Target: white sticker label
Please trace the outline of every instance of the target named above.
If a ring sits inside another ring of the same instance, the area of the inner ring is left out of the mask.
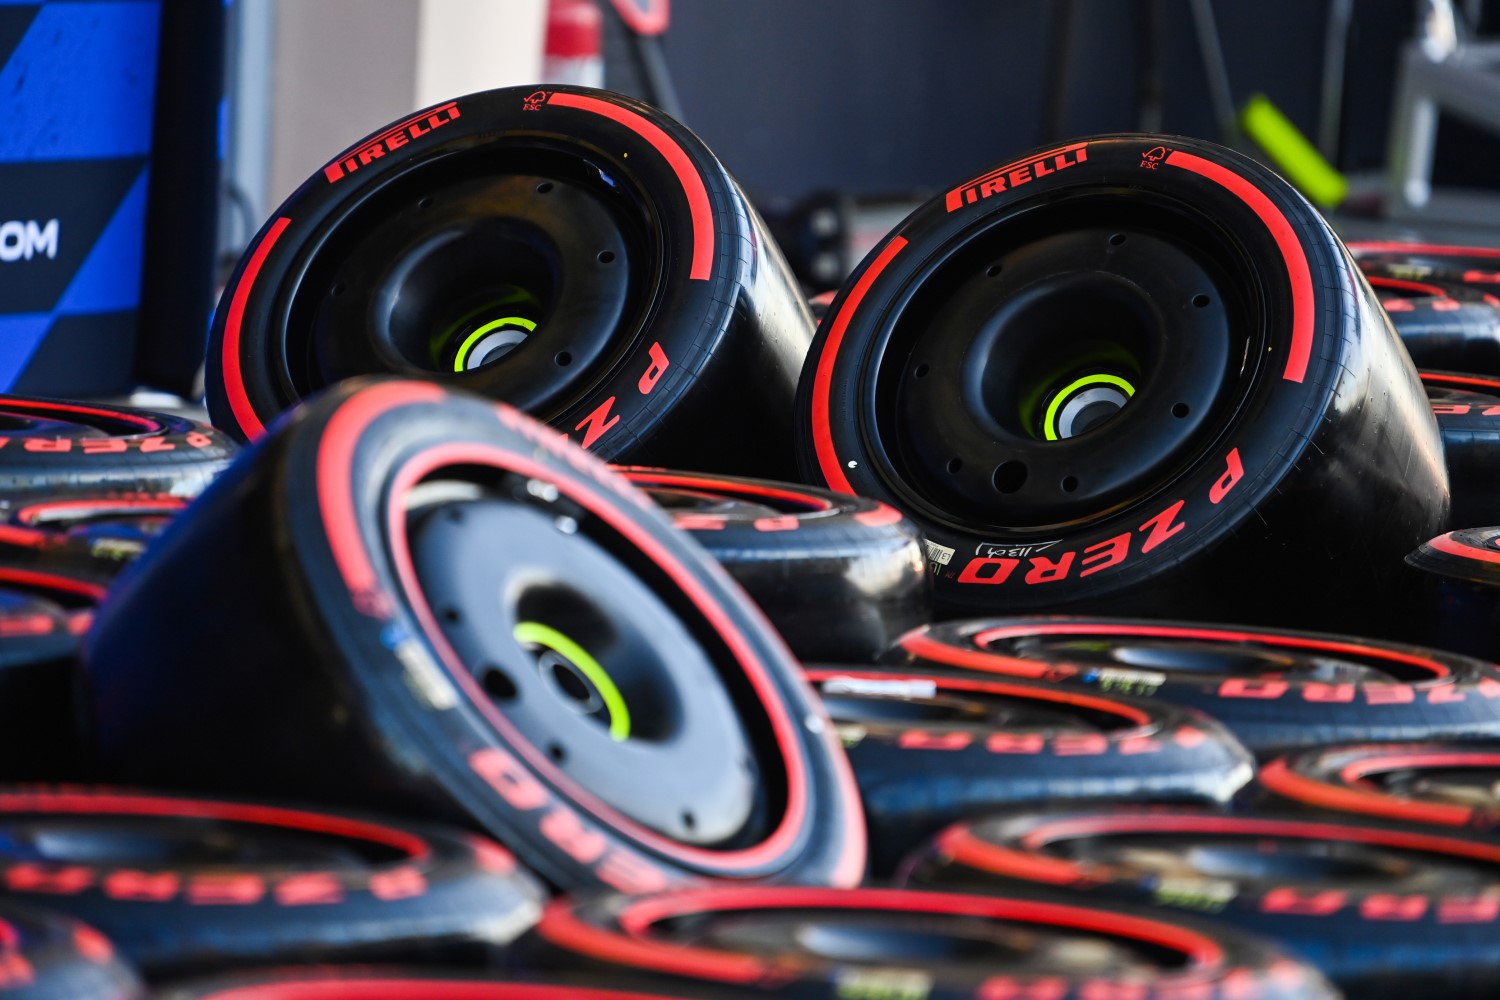
[[[848,677],[836,677],[822,682],[822,695],[848,695],[902,698],[933,698],[936,694],[936,683],[930,680],[900,678],[888,680]]]
[[[454,708],[458,703],[458,696],[452,685],[443,675],[438,665],[418,642],[408,638],[398,643],[392,651],[405,670],[405,679],[407,684],[417,696],[426,701],[433,709],[441,711]]]
[[[927,560],[936,566],[947,566],[955,553],[955,549],[940,544],[923,538],[923,543],[927,556]]]

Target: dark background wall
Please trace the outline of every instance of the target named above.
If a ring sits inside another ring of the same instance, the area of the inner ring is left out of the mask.
[[[816,189],[869,194],[931,189],[1045,140],[1049,31],[1060,4],[1046,0],[684,0],[675,4],[664,47],[686,120],[757,196],[797,197]],[[1327,0],[1217,0],[1215,10],[1236,105],[1257,91],[1267,94],[1310,138],[1317,135]],[[1070,135],[1136,128],[1138,22],[1149,4],[1136,0],[1078,0],[1063,132]],[[1412,0],[1357,0],[1348,92],[1345,168],[1371,168],[1382,162],[1397,46],[1412,31]],[[1187,0],[1156,0],[1165,131],[1210,137],[1218,135]]]

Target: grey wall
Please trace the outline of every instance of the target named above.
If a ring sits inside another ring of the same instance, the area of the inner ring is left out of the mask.
[[[674,4],[665,48],[687,120],[753,192],[791,196],[822,188],[869,193],[932,188],[1043,141],[1048,29],[1059,5],[1045,0],[684,0]],[[1258,91],[1268,94],[1310,138],[1316,138],[1327,0],[1216,0],[1215,6],[1236,104]],[[1069,135],[1135,129],[1135,21],[1145,4],[1132,0],[1080,0],[1065,130]],[[1353,102],[1360,133],[1355,166],[1380,160],[1397,40],[1408,29],[1412,0],[1357,0]],[[1186,0],[1160,0],[1164,130],[1209,137],[1217,134]]]

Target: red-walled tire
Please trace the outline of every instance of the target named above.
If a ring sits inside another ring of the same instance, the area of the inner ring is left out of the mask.
[[[1414,280],[1434,280],[1492,290],[1500,283],[1500,248],[1412,242],[1408,241],[1355,241],[1348,244],[1349,251],[1363,269],[1382,270]]]
[[[116,956],[114,946],[96,930],[80,922],[45,910],[24,906],[10,899],[0,899],[0,996],[8,1000],[136,1000],[145,994],[139,975]]]
[[[0,523],[0,578],[15,587],[23,587],[72,607],[91,607],[101,599],[112,581],[165,527],[170,518],[186,506],[187,500],[167,495],[81,494],[30,498],[10,509],[8,523]]]
[[[1500,481],[1500,379],[1466,373],[1423,370],[1421,377],[1440,430],[1452,496],[1450,525],[1465,527],[1500,523],[1500,493],[1495,487]]]
[[[916,521],[927,541],[941,616],[1056,610],[1270,622],[1368,632],[1388,627],[1401,598],[1391,587],[1401,557],[1446,516],[1447,490],[1438,437],[1412,365],[1362,277],[1326,223],[1285,181],[1247,158],[1197,139],[1118,135],[1084,139],[989,170],[918,209],[856,268],[820,328],[798,387],[799,457],[809,481],[887,501]]]
[[[1280,799],[1314,810],[1470,829],[1493,839],[1500,824],[1500,746],[1493,744],[1364,744],[1313,749],[1266,763],[1257,778],[1261,787]]]
[[[14,591],[0,591],[0,781],[77,780],[81,763],[81,741],[74,700],[78,672],[79,636],[72,620],[56,603]]]
[[[1500,372],[1500,297],[1494,291],[1450,281],[1429,279],[1414,280],[1398,267],[1375,262],[1360,265],[1412,359],[1418,367],[1494,373]]]
[[[778,995],[804,1000],[858,996],[923,996],[931,1000],[1042,996],[1064,1000],[1124,996],[1150,1000],[1195,995],[1225,1000],[1232,996],[1280,998],[1335,996],[1317,973],[1253,940],[1187,920],[1026,890],[981,895],[889,889],[838,890],[796,887],[730,887],[689,890],[635,897],[613,895],[586,900],[557,899],[517,949],[524,959],[545,967],[660,976],[668,980],[736,984],[776,990]]]
[[[669,510],[677,527],[688,531],[743,586],[800,660],[848,663],[869,662],[905,632],[929,621],[931,584],[915,527],[884,503],[795,484],[656,469],[623,468],[620,474]]]
[[[609,979],[557,976],[527,976],[521,973],[446,972],[394,967],[290,968],[264,973],[242,973],[174,985],[153,995],[155,1000],[730,1000],[771,994],[725,987],[662,987],[654,983],[635,983],[617,976]]]
[[[520,934],[538,917],[544,894],[540,884],[498,846],[465,833],[303,809],[98,788],[25,786],[0,789],[0,818],[9,833],[0,851],[0,895],[67,913],[97,928],[149,976],[164,977],[244,965],[369,959],[479,962]]]
[[[1500,661],[1500,527],[1462,528],[1435,537],[1424,543],[1406,558],[1411,570],[1420,579],[1421,599],[1415,604],[1413,619],[1424,632],[1424,642],[1491,661]]]
[[[272,214],[231,277],[214,320],[207,365],[207,399],[216,424],[242,439],[257,437],[276,415],[325,385],[363,373],[435,378],[530,412],[607,460],[792,478],[791,402],[814,323],[779,250],[732,177],[693,132],[648,105],[618,94],[575,86],[489,90],[427,109],[363,139],[304,183]]]
[[[87,639],[87,680],[99,760],[126,782],[290,795],[449,818],[485,829],[556,885],[642,889],[700,877],[852,884],[864,871],[864,833],[856,788],[830,726],[782,642],[723,570],[641,493],[584,451],[518,411],[436,385],[387,379],[345,383],[306,406],[178,518],[117,583]]]
[[[1256,755],[1327,743],[1399,740],[1495,738],[1500,735],[1500,666],[1443,651],[1336,635],[1192,623],[1055,616],[974,621],[931,626],[904,636],[892,658],[914,665],[956,668],[1086,690],[1128,693],[1198,709],[1220,721]]]
[[[1010,892],[1019,886],[1063,888],[1090,902],[1155,904],[1160,912],[1191,913],[1279,943],[1314,964],[1350,997],[1390,1000],[1415,996],[1489,997],[1500,983],[1500,902],[1483,888],[1500,875],[1500,846],[1421,826],[1274,814],[1235,816],[1204,810],[1114,807],[1002,816],[952,826],[905,866],[907,884]]]
[[[199,493],[232,458],[237,446],[229,438],[209,426],[173,415],[100,404],[17,396],[0,396],[0,496],[7,510],[32,497],[85,492],[154,492],[187,499]]]
[[[922,840],[953,822],[1009,806],[1110,798],[1163,802],[1226,804],[1253,776],[1252,756],[1223,727],[1202,714],[1158,702],[956,672],[811,666],[805,669],[839,730],[859,784],[869,828],[873,871],[885,875]]]

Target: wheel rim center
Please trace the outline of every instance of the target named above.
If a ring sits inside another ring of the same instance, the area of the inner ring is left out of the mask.
[[[475,369],[500,359],[525,342],[537,326],[535,321],[519,316],[508,316],[485,323],[468,334],[461,343],[455,355],[454,372],[460,372]]]
[[[538,622],[518,622],[513,632],[516,641],[537,656],[537,670],[564,698],[569,707],[583,715],[603,718],[607,723],[610,737],[617,742],[629,740],[631,733],[631,720],[628,706],[619,688],[602,665],[580,645],[559,631]]]
[[[1134,386],[1123,377],[1105,373],[1096,373],[1075,379],[1053,395],[1045,410],[1042,430],[1044,438],[1049,441],[1064,440],[1079,435],[1107,421],[1123,408],[1135,394]]]

